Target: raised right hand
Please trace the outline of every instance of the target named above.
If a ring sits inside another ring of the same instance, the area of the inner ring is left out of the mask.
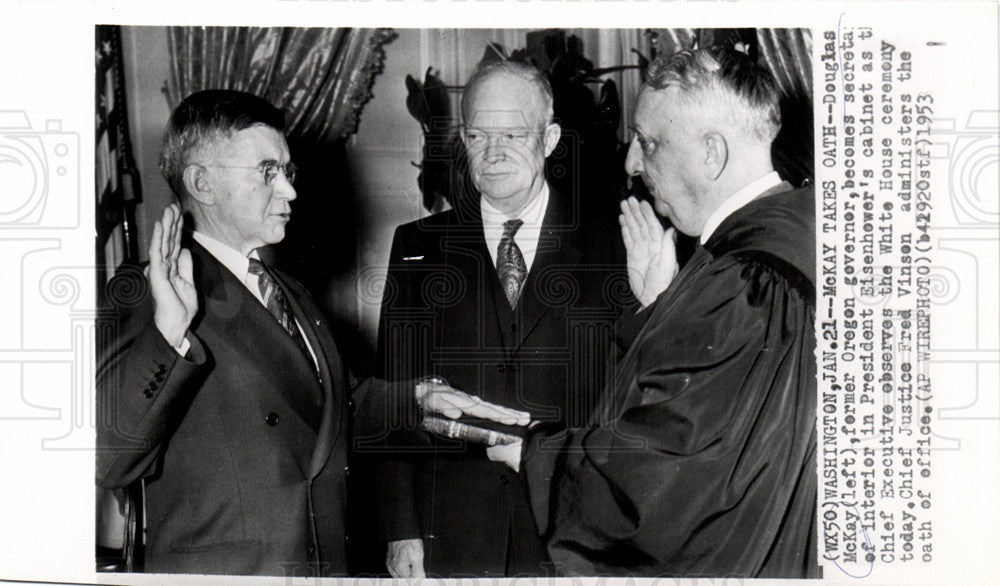
[[[627,255],[627,265],[630,287],[635,297],[645,307],[651,304],[669,285],[678,272],[675,243],[676,239],[676,229],[672,227],[664,231],[652,207],[648,202],[641,202],[632,196],[621,202],[621,213],[619,221]]]
[[[422,540],[418,538],[390,541],[387,546],[386,566],[393,578],[401,579],[408,578],[425,578],[423,562],[424,554]]]
[[[166,207],[160,220],[154,223],[149,250],[149,265],[146,272],[149,280],[154,303],[154,323],[167,342],[176,348],[180,347],[187,331],[198,309],[197,293],[193,280],[193,271],[190,251],[181,247],[181,238],[183,219],[180,208],[176,203]]]

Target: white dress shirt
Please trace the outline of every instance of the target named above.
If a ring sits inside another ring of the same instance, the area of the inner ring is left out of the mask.
[[[245,256],[223,243],[203,233],[193,231],[193,238],[236,277],[262,305],[266,306],[259,287],[259,276],[249,273],[249,258],[259,259],[259,253],[255,250],[251,251],[249,257]],[[313,362],[315,368],[318,363],[314,352],[309,341],[297,319],[293,314],[293,319],[302,336]],[[186,336],[180,347],[174,347],[182,357],[186,354],[191,345]]]
[[[549,199],[549,189],[547,183],[542,186],[539,195],[515,216],[511,217],[498,210],[488,202],[486,197],[481,197],[481,211],[485,241],[495,267],[497,262],[497,250],[503,234],[503,224],[509,219],[521,219],[524,223],[514,235],[514,240],[521,252],[529,273],[536,254],[542,226]]]
[[[259,255],[255,249],[248,256],[243,256],[240,252],[217,240],[203,233],[195,231],[192,237],[234,275],[239,281],[243,283],[254,296],[264,305],[264,301],[259,290],[259,278],[255,275],[250,274],[248,270],[249,264],[248,258],[254,258],[259,260]]]
[[[708,218],[700,236],[700,243],[704,245],[725,219],[766,191],[780,184],[782,180],[775,170],[766,175],[746,185],[724,201]]]

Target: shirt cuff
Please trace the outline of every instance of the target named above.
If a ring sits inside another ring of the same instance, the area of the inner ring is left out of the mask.
[[[182,358],[186,356],[191,347],[191,344],[186,335],[181,342],[180,346],[173,346],[174,349]]]

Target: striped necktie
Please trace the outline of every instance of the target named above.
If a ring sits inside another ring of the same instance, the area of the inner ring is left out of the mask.
[[[296,323],[289,305],[284,293],[275,280],[270,274],[263,262],[257,259],[249,258],[248,273],[258,276],[258,287],[267,309],[290,336],[306,357],[309,363],[315,367],[314,361],[307,347],[304,339]]]

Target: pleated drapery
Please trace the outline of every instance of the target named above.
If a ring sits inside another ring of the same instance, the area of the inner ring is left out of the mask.
[[[362,107],[371,97],[371,88],[375,75],[381,71],[385,57],[383,46],[397,36],[391,29],[214,27],[175,27],[168,30],[168,42],[171,64],[166,87],[167,100],[172,109],[187,95],[205,89],[231,89],[249,92],[264,98],[286,112],[286,130],[291,135],[325,141],[336,141],[356,132]]]
[[[798,185],[814,181],[813,158],[814,154],[813,129],[812,54],[812,38],[810,29],[756,29],[759,54],[758,60],[770,70],[782,92],[782,128],[772,148],[772,157],[776,168],[786,180]]]
[[[690,49],[696,46],[705,47],[715,44],[734,44],[740,41],[750,44],[749,53],[762,65],[769,69],[783,93],[787,95],[802,94],[811,99],[812,91],[811,45],[812,38],[810,29],[759,29],[652,29],[648,31],[654,52],[671,54],[682,49]]]

